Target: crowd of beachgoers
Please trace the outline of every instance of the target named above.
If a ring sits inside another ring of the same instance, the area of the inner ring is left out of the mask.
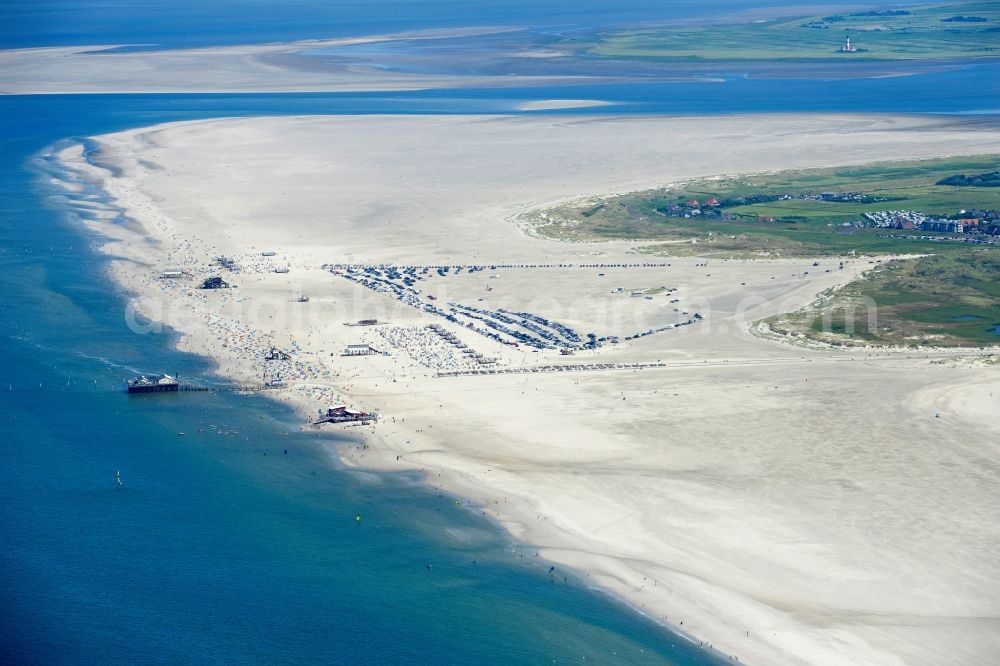
[[[406,326],[383,326],[377,328],[378,334],[394,348],[406,353],[415,365],[443,371],[452,371],[470,369],[476,366],[475,352],[463,343],[454,343],[430,327]]]

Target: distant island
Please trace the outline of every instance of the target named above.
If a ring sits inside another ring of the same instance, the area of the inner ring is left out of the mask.
[[[700,61],[822,60],[847,58],[870,60],[952,59],[1000,57],[1000,4],[980,2],[961,2],[942,5],[916,6],[908,9],[876,10],[830,15],[799,15],[749,21],[633,29],[598,34],[587,52],[594,55],[617,57],[653,58]],[[847,35],[852,40],[843,46]]]

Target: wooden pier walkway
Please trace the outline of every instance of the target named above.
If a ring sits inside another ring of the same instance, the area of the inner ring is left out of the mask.
[[[182,385],[177,389],[181,392],[260,392],[285,388],[284,386],[259,386],[261,385],[247,386],[230,385],[224,386],[204,386]]]

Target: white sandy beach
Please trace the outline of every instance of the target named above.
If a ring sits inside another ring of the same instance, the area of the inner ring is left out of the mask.
[[[301,409],[304,421],[338,400],[383,416],[376,425],[341,430],[363,436],[369,448],[344,447],[345,462],[374,469],[422,469],[430,483],[469,499],[566,575],[618,595],[640,611],[748,664],[993,666],[1000,651],[1000,468],[1000,372],[974,355],[957,352],[811,349],[753,336],[746,330],[753,320],[806,306],[820,293],[872,268],[867,257],[814,261],[777,258],[755,261],[650,257],[628,242],[573,244],[536,238],[513,221],[518,214],[568,200],[653,187],[684,178],[885,160],[1000,152],[1000,130],[972,121],[911,117],[789,116],[732,118],[498,117],[286,117],[178,123],[99,137],[101,168],[84,163],[79,145],[60,154],[77,178],[97,181],[133,223],[125,227],[96,219],[115,278],[130,291],[137,310],[180,331],[182,348],[216,358],[223,374],[248,384],[280,374],[290,386],[273,394]],[[426,266],[479,264],[498,268],[424,277],[420,298],[541,314],[584,332],[623,336],[704,315],[696,323],[570,356],[506,346],[325,270],[323,264],[383,264]],[[425,329],[433,322],[512,373],[440,377],[436,373],[479,368]],[[538,365],[660,364],[656,367],[529,372]],[[216,291],[194,289],[210,275],[222,275],[239,288]],[[343,358],[345,345],[366,343],[389,354]],[[294,353],[276,366],[262,360],[271,345]],[[218,254],[232,258],[243,270],[232,275],[212,265]],[[190,280],[161,280],[168,267],[189,271]],[[366,317],[388,322],[383,326],[344,326]],[[533,268],[501,268],[502,264],[547,265]]]

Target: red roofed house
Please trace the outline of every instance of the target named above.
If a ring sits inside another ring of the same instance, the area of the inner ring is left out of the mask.
[[[772,222],[776,221],[774,216],[765,215],[761,215],[759,216],[758,217],[758,221],[761,222]]]
[[[720,205],[720,201],[716,198],[712,197],[707,200],[706,203],[707,206],[718,206]]]
[[[687,206],[693,208],[697,208],[701,205],[700,204],[696,199],[692,199],[687,201]]]

